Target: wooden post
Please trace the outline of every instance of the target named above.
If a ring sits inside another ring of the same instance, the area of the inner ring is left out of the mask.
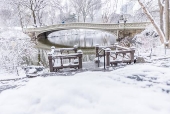
[[[117,49],[118,43],[114,43],[115,49],[116,51]]]
[[[61,56],[60,61],[61,66],[63,66],[63,60]]]
[[[106,48],[105,51],[106,55],[105,53],[106,57],[106,68],[109,68],[110,66],[110,51],[111,49],[110,48]]]
[[[98,50],[99,52],[99,45],[97,43],[95,48],[96,50],[96,57],[100,56],[99,55]]]
[[[49,64],[50,72],[51,72],[55,71],[53,69],[52,57],[52,54],[50,52],[48,55]]]
[[[51,48],[51,54],[54,54],[55,50],[55,47],[53,45]]]
[[[79,69],[82,69],[82,58],[83,54],[81,50],[79,50],[77,51],[78,55],[79,67]]]
[[[134,51],[133,49],[130,53],[131,61],[131,63],[134,62]]]
[[[106,66],[105,62],[106,62],[105,58],[106,54],[104,49],[103,52],[104,50],[104,70],[106,70]]]
[[[134,59],[135,47],[131,47],[130,49],[131,49],[130,55],[131,61],[131,63],[134,62]]]
[[[74,50],[76,54],[77,52],[77,47],[78,49],[77,45],[74,45]]]

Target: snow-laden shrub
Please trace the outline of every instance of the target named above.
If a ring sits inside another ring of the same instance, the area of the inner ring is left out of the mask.
[[[138,55],[140,55],[140,53],[147,53],[151,54],[153,50],[153,48],[155,48],[161,45],[160,38],[158,34],[154,29],[153,27],[149,27],[146,29],[141,33],[135,36],[132,40],[132,41],[136,47],[136,51],[138,52]]]
[[[32,57],[37,53],[35,49],[33,48],[34,44],[32,42],[31,44],[31,39],[26,35],[19,30],[7,30],[9,31],[4,31],[0,33],[0,66],[3,70],[4,69],[9,72],[13,72],[17,70],[15,69],[19,66],[31,64]]]

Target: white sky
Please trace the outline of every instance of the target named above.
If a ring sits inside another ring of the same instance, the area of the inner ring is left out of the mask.
[[[120,9],[122,5],[127,3],[129,1],[127,0],[118,0],[117,13],[120,13]]]
[[[125,4],[131,0],[118,0],[117,11],[117,13],[120,13],[120,10],[121,6]],[[139,8],[139,6],[137,2],[136,2],[135,6],[133,10],[135,10]],[[69,5],[69,0],[63,0],[62,3],[64,4],[66,1]],[[112,4],[114,1],[115,0],[111,0]],[[137,0],[133,0],[135,1]]]

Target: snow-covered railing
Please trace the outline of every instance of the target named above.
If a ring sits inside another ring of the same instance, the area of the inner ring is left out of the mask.
[[[96,45],[96,56],[98,59],[98,66],[99,64],[99,57],[104,57],[104,69],[105,67],[105,66],[108,67],[111,65],[114,65],[112,64],[117,65],[119,63],[125,63],[129,64],[134,62],[134,57],[135,49],[136,48],[132,47],[129,48],[120,46],[117,44],[115,44],[111,46],[102,46]],[[111,50],[112,49],[114,50]],[[106,65],[105,64],[106,62]]]
[[[69,54],[70,52],[74,53],[72,52],[77,53],[78,46],[76,45],[75,44],[73,48],[55,48],[53,45],[51,48],[51,53],[54,54],[58,53],[61,54],[65,53]]]
[[[50,72],[55,72],[59,70],[59,69],[68,68],[73,68],[77,69],[75,68],[81,69],[82,67],[82,58],[83,54],[81,50],[78,50],[77,52],[77,47],[71,48],[62,48],[56,49],[53,47],[52,46],[51,51],[48,55],[49,62]],[[69,55],[69,51],[73,51],[76,53],[70,53]],[[64,63],[63,60],[67,60],[67,63]],[[64,52],[64,51],[68,52],[67,54],[62,52]],[[61,53],[56,53],[56,52],[60,52]]]
[[[113,51],[109,50],[111,51],[107,50],[106,53],[106,61],[110,64],[106,64],[106,66],[109,66],[115,64],[113,65],[117,65],[119,63],[125,63],[130,64],[134,62],[134,56],[135,50],[132,46],[132,48],[129,48],[129,50],[119,50]],[[107,59],[108,58],[110,59]]]

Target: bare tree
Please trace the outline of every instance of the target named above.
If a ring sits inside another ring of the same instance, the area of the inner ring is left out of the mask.
[[[53,0],[51,3],[53,7],[57,9],[59,13],[60,20],[64,22],[66,21],[70,21],[71,20],[71,16],[72,16],[71,12],[68,6],[68,3],[67,2],[63,2],[63,0]]]
[[[37,12],[37,16],[40,26],[44,25],[43,24],[42,20],[43,16],[43,11],[39,10]]]
[[[103,6],[102,13],[102,19],[103,23],[107,23],[111,22],[112,18],[111,20],[113,13],[114,15],[117,9],[118,0],[114,0],[114,2],[111,0],[105,0],[102,6]]]
[[[101,8],[101,4],[100,4],[98,5],[97,5],[93,7],[91,7],[91,9],[89,13],[89,15],[92,23],[94,20],[94,18],[97,13],[97,11]]]
[[[60,0],[54,0],[51,2],[52,6],[53,7],[54,7],[58,9],[60,13],[60,20],[64,20],[64,7],[61,3],[63,2]]]
[[[98,0],[98,4],[95,5],[90,8],[89,12],[89,16],[91,20],[92,23],[94,20],[94,18],[99,10],[101,9],[102,5],[102,4],[101,0]]]
[[[44,9],[47,5],[47,2],[44,0],[21,0],[20,2],[23,7],[24,5],[24,7],[29,9],[31,12],[31,14],[33,18],[33,22],[36,27],[37,25],[37,19],[40,12],[40,10]]]
[[[138,0],[138,2],[142,8],[144,12],[147,16],[153,25],[160,36],[160,39],[162,43],[166,44],[166,39],[164,34],[160,27],[159,27],[157,23],[152,16],[145,6],[143,2],[140,0]]]
[[[6,20],[10,19],[12,23],[11,24],[10,26],[14,25],[16,26],[20,25],[21,27],[22,28],[27,25],[30,21],[30,16],[28,12],[25,7],[22,6],[21,1],[17,0],[13,1],[15,0],[10,0],[3,2],[3,5],[4,3],[6,8],[4,9],[5,8],[0,9],[2,10],[8,9],[9,12],[6,14],[4,15],[9,16],[7,15],[11,14],[12,18],[3,19],[3,20],[7,21]],[[2,11],[3,12],[5,13],[6,12]]]
[[[95,16],[94,11],[95,11],[99,9],[100,9],[101,1],[102,0],[71,0],[71,3],[73,7],[76,12],[78,18],[78,22],[81,15],[83,19],[83,22],[86,22],[87,16],[90,16],[92,20],[93,18],[94,20],[94,14]]]
[[[98,5],[101,4],[101,0],[83,0],[82,3],[83,4],[81,10],[81,11],[83,18],[84,23],[85,22],[87,17],[91,11],[93,7],[93,10],[93,11],[97,9],[94,9],[96,7],[97,8]]]
[[[160,27],[163,32],[164,30],[164,26],[163,28],[164,23],[163,22],[164,8],[163,4],[164,0],[158,0],[158,3],[160,11]]]
[[[81,9],[82,5],[81,0],[71,0],[71,4],[73,7],[77,17],[77,20],[79,23],[81,14]]]
[[[19,18],[20,18],[20,24],[23,31],[24,26],[23,21],[23,19],[22,12],[20,4],[17,5],[17,6]]]

